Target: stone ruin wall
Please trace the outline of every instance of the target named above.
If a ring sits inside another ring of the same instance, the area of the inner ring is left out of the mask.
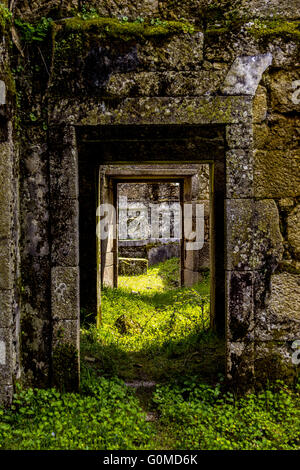
[[[177,207],[180,202],[180,188],[177,184],[158,182],[160,183],[141,184],[127,183],[119,184],[119,239],[118,248],[119,256],[127,258],[147,258],[150,266],[174,257],[181,258],[181,252],[180,241],[181,217]],[[197,256],[198,272],[209,270],[210,261],[209,250],[209,165],[199,165],[199,171],[193,179],[194,191],[198,191],[198,202],[204,205],[204,244]],[[161,220],[159,239],[151,237],[151,210],[152,204],[159,206]],[[138,219],[139,227],[135,226]],[[126,202],[120,198],[126,198]],[[124,234],[121,233],[124,226]]]
[[[51,64],[51,38],[42,53],[48,65],[46,71],[40,54],[30,45],[23,53],[15,37],[13,49],[3,31],[0,52],[0,184],[0,402],[10,402],[15,381],[20,380],[28,385],[47,386],[56,382],[56,370],[65,359],[58,354],[60,324],[67,333],[61,343],[77,347],[78,321],[67,312],[77,310],[78,291],[67,292],[60,304],[54,298],[58,285],[76,282],[78,261],[76,257],[76,222],[70,227],[65,217],[58,217],[63,207],[68,209],[70,219],[76,221],[77,195],[68,185],[68,178],[75,170],[70,163],[77,154],[72,125],[101,124],[111,119],[105,112],[113,113],[117,123],[127,115],[130,123],[153,116],[145,104],[148,99],[165,97],[164,117],[160,111],[160,122],[167,123],[170,115],[184,124],[196,122],[223,125],[226,129],[226,178],[227,188],[226,215],[229,222],[226,229],[227,329],[227,376],[245,387],[278,377],[290,378],[296,372],[292,361],[294,341],[300,338],[300,292],[299,111],[299,31],[291,27],[300,17],[298,1],[223,1],[217,9],[212,2],[181,2],[177,7],[172,1],[100,2],[94,0],[85,4],[99,7],[103,16],[127,15],[130,20],[140,15],[151,17],[157,15],[172,20],[183,16],[196,25],[200,32],[179,34],[158,41],[134,39],[125,47],[121,69],[115,63],[114,41],[104,40],[111,68],[98,86],[94,77],[104,72],[96,66],[89,72],[86,67],[88,50],[81,51],[83,63],[62,55]],[[54,0],[45,2],[12,0],[9,4],[14,13],[29,21],[50,13],[54,19],[68,15],[78,2]],[[235,62],[239,57],[262,57],[268,66],[247,66],[252,59]],[[22,65],[17,78],[18,102],[11,69],[13,65]],[[58,165],[65,168],[65,179],[52,181]],[[227,108],[208,108],[209,99],[228,103]],[[136,107],[130,110],[126,97],[136,98]],[[267,23],[275,17],[282,25]],[[239,97],[244,97],[243,105],[236,105]],[[102,103],[111,99],[108,111]],[[257,88],[248,80],[251,73]],[[248,109],[253,99],[253,115]],[[59,228],[60,239],[53,238]],[[183,97],[190,98],[186,106]],[[100,63],[104,57],[96,55]],[[77,386],[74,378],[70,386]],[[73,364],[76,370],[76,353]]]

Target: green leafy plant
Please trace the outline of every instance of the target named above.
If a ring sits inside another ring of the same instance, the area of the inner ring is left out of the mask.
[[[0,449],[42,450],[59,449],[71,450],[114,449],[125,449],[146,448],[151,434],[151,429],[140,406],[136,397],[120,380],[99,378],[90,372],[83,371],[82,388],[82,394],[61,394],[56,389],[42,390],[33,389],[23,390],[18,386],[11,409],[7,411],[0,410]]]
[[[21,38],[24,42],[28,43],[32,43],[37,42],[39,43],[44,41],[48,34],[50,29],[53,22],[52,18],[47,18],[43,17],[37,24],[33,24],[25,22],[20,19],[16,18],[15,21],[15,25],[20,32]]]
[[[207,450],[294,450],[300,448],[300,408],[299,387],[294,391],[289,390],[282,382],[278,382],[273,388],[256,394],[249,394],[242,397],[235,397],[231,392],[223,393],[219,383],[214,387],[199,383],[199,379],[190,377],[178,383],[158,387],[153,398],[158,408],[164,445],[170,445],[170,436],[172,436],[172,445],[176,448]]]
[[[82,6],[81,11],[76,14],[76,16],[84,20],[94,19],[99,18],[99,15],[96,9],[91,7],[92,8],[85,7],[87,6]]]

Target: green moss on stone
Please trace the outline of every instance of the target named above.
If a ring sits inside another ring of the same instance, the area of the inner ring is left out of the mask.
[[[174,21],[163,21],[158,23],[152,24],[136,22],[123,22],[117,19],[111,18],[99,18],[86,20],[76,17],[57,22],[57,26],[60,28],[64,28],[66,32],[86,32],[97,35],[100,37],[106,37],[126,40],[151,38],[169,36],[184,33],[194,33],[194,27],[190,24],[186,22]]]
[[[194,33],[194,27],[188,23],[176,21],[165,21],[153,24],[134,22],[123,22],[117,19],[111,18],[99,18],[86,20],[76,17],[61,20],[53,24],[52,34],[53,44],[53,49],[55,53],[55,63],[58,64],[67,60],[69,63],[72,57],[76,58],[84,52],[89,49],[90,45],[97,42],[101,39],[110,41],[138,41],[142,43],[147,40],[158,40],[181,34]]]
[[[276,37],[281,37],[290,40],[300,41],[300,21],[295,21],[291,22],[279,20],[267,21],[263,21],[255,20],[252,27],[249,30],[252,35],[258,39],[263,38],[270,39]]]
[[[11,25],[12,17],[12,13],[8,10],[10,9],[6,8],[3,4],[0,4],[0,24],[1,32],[3,33],[7,32],[9,28]]]

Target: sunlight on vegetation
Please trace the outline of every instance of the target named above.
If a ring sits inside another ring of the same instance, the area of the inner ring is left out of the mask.
[[[161,380],[184,373],[188,370],[194,374],[199,367],[199,363],[205,362],[203,347],[215,341],[212,350],[220,353],[220,340],[207,333],[209,326],[209,280],[208,276],[200,283],[191,288],[182,288],[176,287],[179,283],[179,261],[177,257],[149,268],[149,275],[119,277],[119,289],[103,288],[102,305],[103,326],[99,329],[91,327],[82,330],[82,355],[92,354],[96,361],[95,367],[106,375],[113,373],[125,379],[140,378],[156,380]]]
[[[226,389],[224,379],[224,341],[216,336],[209,328],[209,276],[205,277],[202,282],[192,288],[178,288],[179,265],[176,258],[150,268],[148,275],[120,277],[118,289],[103,289],[103,326],[99,329],[88,323],[90,317],[86,316],[82,333],[81,358],[81,393],[61,393],[54,389],[44,390],[17,388],[13,405],[10,410],[0,410],[0,449],[22,449],[143,450],[179,449],[196,450],[209,450],[300,449],[300,383],[290,390],[283,382],[278,382],[267,390],[238,397]],[[154,384],[151,389],[133,388],[125,384],[131,380],[150,381]],[[150,412],[156,417],[152,423],[146,418]]]

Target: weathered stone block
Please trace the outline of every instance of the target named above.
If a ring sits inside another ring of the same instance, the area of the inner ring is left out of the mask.
[[[289,215],[287,219],[287,237],[293,253],[296,259],[300,261],[300,205],[297,205],[294,209]],[[300,306],[300,301],[299,304]]]
[[[59,320],[54,322],[53,329],[52,356],[53,375],[52,378],[53,384],[62,391],[73,392],[77,390],[79,386],[80,371],[79,346],[79,320]]]
[[[277,114],[273,114],[272,117],[268,118],[268,123],[261,123],[254,126],[254,130],[255,148],[266,150],[292,150],[298,148],[300,135],[300,119],[295,116],[282,116]]]
[[[119,269],[119,275],[128,276],[135,275],[139,275],[146,274],[148,269],[148,260],[146,259],[134,258],[119,258],[118,271]]]
[[[201,280],[201,273],[188,269],[184,269],[184,286],[187,287],[191,287],[197,283]]]
[[[226,126],[226,138],[228,147],[232,149],[248,149],[252,148],[253,140],[253,129],[252,122],[248,121],[250,122],[240,124],[236,124],[228,126]]]
[[[127,124],[181,124],[226,124],[231,123],[236,124],[242,121],[248,121],[252,114],[252,102],[251,97],[246,97],[242,100],[239,96],[215,97],[173,98],[156,97],[152,98],[128,98],[124,101],[108,104],[104,101],[99,102],[92,98],[86,98],[84,105],[74,100],[55,100],[49,102],[49,120],[58,124],[66,123],[70,125],[84,125]]]
[[[68,345],[72,346],[75,350],[79,351],[79,340],[80,330],[79,319],[75,320],[64,320],[58,319],[53,322],[53,338],[52,347],[53,353],[56,348],[62,345]]]
[[[129,96],[159,96],[161,87],[165,80],[161,73],[153,72],[132,72],[125,74],[112,74],[106,87],[106,92],[109,96],[117,98],[125,98]]]
[[[254,151],[254,193],[256,197],[267,198],[273,198],[292,197],[298,195],[300,184],[299,163],[300,165],[298,151],[294,150],[287,150],[285,151]]]
[[[275,315],[278,317],[284,317],[296,320],[298,321],[298,330],[294,332],[296,336],[300,336],[300,275],[292,274],[285,272],[277,274],[273,274],[271,277],[271,290],[269,296],[269,301],[267,307],[267,312]]]
[[[231,270],[252,270],[265,269],[267,266],[271,271],[275,269],[282,256],[283,251],[282,238],[279,226],[279,216],[277,207],[275,202],[271,200],[255,201],[244,199],[226,200],[227,228],[227,250],[226,269]]]
[[[250,198],[253,194],[253,155],[252,151],[239,150],[238,149],[226,152],[226,190],[227,198]]]
[[[266,200],[255,201],[254,205],[253,230],[253,244],[251,256],[250,258],[253,269],[258,270],[273,272],[282,258],[283,252],[283,240],[280,229],[279,214],[275,201],[266,199]]]
[[[256,388],[263,387],[277,380],[281,380],[288,384],[293,384],[297,376],[297,368],[295,364],[293,364],[292,359],[295,351],[292,347],[291,342],[275,341],[267,341],[263,342],[255,342],[255,356],[254,363]]]
[[[201,250],[187,250],[185,253],[185,267],[193,271],[205,271],[209,270],[210,266],[210,246],[209,242],[205,242]]]
[[[52,318],[63,320],[77,320],[79,317],[79,268],[75,267],[54,267],[51,272],[52,282],[51,292],[52,300]]]
[[[13,360],[12,353],[12,331],[8,328],[0,328],[0,384],[12,385]]]
[[[42,16],[46,17],[50,14],[59,14],[64,15],[71,14],[71,11],[78,8],[78,0],[48,0],[43,2],[38,1],[24,2],[18,2],[15,6],[18,16],[23,18],[24,20],[33,22],[40,19]]]
[[[279,70],[275,72],[271,75],[269,80],[270,84],[271,94],[271,107],[273,111],[278,111],[282,113],[290,112],[295,111],[300,111],[300,76],[298,70],[292,71]]]
[[[11,212],[12,196],[12,172],[11,151],[10,147],[8,143],[1,143],[0,146],[0,209],[0,238],[7,237],[11,237],[11,222],[12,216]]]
[[[103,285],[113,288],[114,286],[114,266],[105,266],[103,270]]]
[[[158,14],[159,4],[159,0],[131,0],[121,1],[111,0],[107,3],[108,2],[99,2],[99,0],[88,0],[83,3],[88,7],[92,7],[96,8],[100,15],[106,17],[116,17],[121,18],[125,16],[133,21],[140,17],[147,18],[156,17]],[[68,2],[71,0],[67,0]]]
[[[50,140],[51,144],[50,151],[51,192],[56,199],[62,198],[71,199],[78,199],[78,158],[77,149],[75,128],[71,126],[62,129],[52,128],[50,130]]]
[[[178,243],[167,243],[160,246],[155,246],[149,249],[148,252],[148,256],[149,266],[151,266],[167,260],[174,257],[180,257],[180,244]]]
[[[227,67],[224,63],[223,69],[219,70],[203,70],[195,72],[165,72],[162,78],[163,89],[166,96],[197,96],[213,94],[217,92],[225,77],[227,71]]]
[[[254,322],[253,299],[253,276],[252,272],[248,272],[228,271],[226,274],[226,292],[227,326],[228,332],[227,332],[229,340],[234,342],[251,341],[254,339]]]
[[[258,124],[254,124],[253,129],[253,145],[254,149],[260,149],[264,150],[269,137],[269,128],[267,123],[265,122]]]
[[[226,95],[255,95],[257,88],[264,72],[272,63],[272,55],[268,53],[254,56],[243,56],[236,58],[221,88],[221,92]]]
[[[60,266],[77,266],[79,262],[79,212],[78,201],[74,199],[60,199],[52,201],[51,215],[52,251],[52,264]]]
[[[0,290],[0,328],[11,328],[12,326],[12,311],[13,295],[13,291],[11,290]]]
[[[267,99],[267,91],[265,87],[260,86],[259,85],[255,96],[253,102],[253,123],[260,123],[266,120],[268,108]]]
[[[5,81],[0,80],[0,105],[5,105],[6,103],[6,86],[4,82]]]
[[[197,32],[193,34],[183,34],[166,39],[163,45],[162,43],[157,44],[153,41],[149,41],[145,44],[139,44],[138,49],[138,56],[141,66],[150,70],[194,70],[201,67],[201,63],[203,59],[203,48],[204,36],[202,32]]]
[[[13,289],[13,267],[12,256],[11,258],[12,253],[11,240],[5,239],[0,240],[0,289]]]
[[[285,68],[289,66],[299,67],[299,44],[295,41],[290,40],[288,41],[284,38],[279,37],[273,39],[271,43],[269,43],[268,48],[271,53],[273,57],[273,66],[279,68]]]
[[[254,202],[250,199],[233,199],[226,201],[226,219],[227,223],[226,252],[226,269],[231,270],[239,269],[240,270],[251,270],[252,268],[251,258],[253,242],[252,243],[253,229],[253,224]]]
[[[240,4],[240,9],[244,12],[251,13],[251,17],[268,18],[268,17],[272,18],[273,16],[277,18],[293,19],[298,18],[299,14],[299,6],[297,0],[291,0],[287,3],[281,1],[283,0],[273,0],[271,2],[264,0],[247,0]]]

